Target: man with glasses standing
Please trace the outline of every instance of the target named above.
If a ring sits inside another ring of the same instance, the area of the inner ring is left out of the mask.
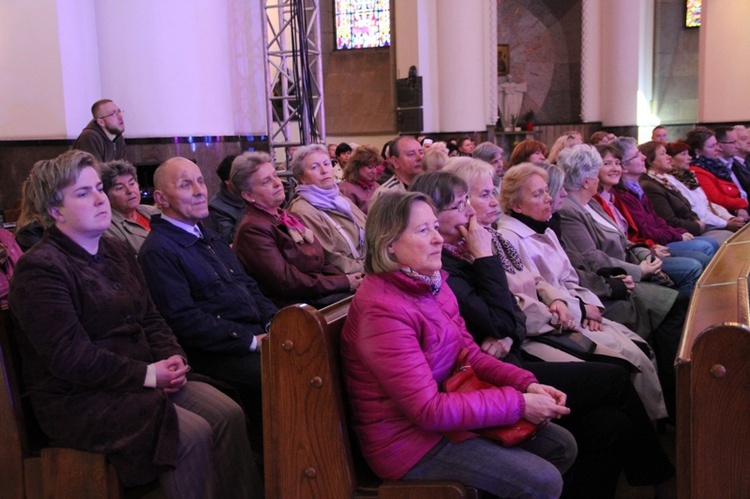
[[[105,162],[124,159],[125,155],[125,141],[122,135],[125,129],[123,112],[111,99],[103,99],[94,103],[91,109],[93,118],[83,130],[73,145],[74,149],[82,150],[91,154],[100,162]]]

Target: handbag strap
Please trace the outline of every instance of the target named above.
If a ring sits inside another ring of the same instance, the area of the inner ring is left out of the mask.
[[[466,368],[466,367],[470,367],[467,360],[469,353],[468,348],[464,347],[459,353],[455,365],[454,372],[462,370]]]

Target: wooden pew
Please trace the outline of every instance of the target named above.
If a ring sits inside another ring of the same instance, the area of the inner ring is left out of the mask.
[[[750,310],[748,280],[750,273],[750,227],[746,227],[725,242],[700,279],[690,305],[676,362],[677,382],[677,453],[678,493],[681,498],[750,498]]]
[[[383,499],[442,499],[477,498],[477,491],[456,482],[417,482],[399,481],[380,484],[366,465],[355,458],[350,439],[339,355],[339,340],[351,297],[319,311],[307,305],[290,306],[281,310],[273,320],[269,335],[263,340],[261,351],[263,391],[264,456],[266,497],[277,499],[376,497]]]
[[[11,315],[8,310],[2,309],[0,316],[0,497],[11,499],[36,498],[119,499],[122,495],[122,489],[114,467],[106,461],[105,456],[71,449],[49,447],[43,444],[43,439],[31,412],[30,404],[24,393],[20,369],[20,360],[13,336],[13,325]]]

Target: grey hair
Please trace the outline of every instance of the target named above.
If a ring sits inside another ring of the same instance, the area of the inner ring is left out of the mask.
[[[564,187],[570,191],[577,191],[581,189],[585,180],[589,178],[597,177],[598,173],[602,165],[602,159],[596,148],[587,144],[582,144],[562,150],[559,155],[557,164],[563,169],[565,176]]]
[[[494,158],[499,154],[502,154],[503,152],[502,148],[491,142],[482,142],[476,146],[472,153],[472,157],[482,160],[490,164]]]
[[[614,141],[611,144],[619,150],[623,156],[623,163],[629,159],[625,153],[633,149],[637,149],[637,141],[631,137],[619,137]]]
[[[546,171],[548,176],[546,180],[548,187],[548,193],[554,200],[557,196],[563,188],[565,177],[565,172],[560,166],[547,162],[534,162],[533,164],[542,168]]]
[[[117,177],[123,175],[131,175],[137,182],[137,172],[135,167],[130,162],[123,160],[114,160],[100,165],[100,174],[104,192],[108,193],[113,186]]]
[[[248,180],[255,174],[261,165],[268,163],[273,164],[273,160],[268,153],[260,151],[246,152],[233,159],[229,177],[233,186],[237,193],[251,190]]]
[[[299,147],[294,154],[291,162],[292,172],[296,179],[300,180],[304,172],[304,159],[309,155],[315,152],[319,152],[325,154],[327,159],[330,157],[327,149],[323,144],[310,144],[308,145]]]

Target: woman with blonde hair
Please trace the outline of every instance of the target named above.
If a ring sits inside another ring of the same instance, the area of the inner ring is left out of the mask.
[[[441,255],[443,241],[431,201],[423,193],[393,193],[381,195],[371,207],[367,225],[366,275],[360,290],[353,299],[341,339],[343,372],[349,395],[353,422],[365,459],[381,479],[434,480],[456,480],[500,497],[559,497],[562,491],[562,476],[575,460],[576,444],[569,432],[554,424],[546,424],[535,439],[514,447],[503,447],[494,442],[466,431],[514,423],[522,417],[533,423],[548,422],[569,413],[564,392],[538,382],[533,374],[482,352],[465,328],[454,294],[443,282]],[[462,350],[479,378],[495,387],[464,393],[446,393],[439,388],[452,371]]]
[[[634,383],[652,419],[656,420],[667,417],[666,407],[654,364],[638,343],[645,347],[645,340],[620,324],[604,318],[602,314],[603,305],[596,295],[579,284],[578,276],[548,222],[552,215],[553,198],[549,195],[547,183],[548,175],[545,169],[530,163],[524,163],[509,170],[504,179],[499,201],[504,213],[498,221],[498,230],[511,245],[517,249],[524,266],[532,269],[564,296],[557,302],[557,311],[563,330],[579,331],[596,343],[599,347],[606,348],[630,362],[640,371],[634,378]],[[510,288],[528,295],[534,292],[531,283],[522,283],[509,276]]]

